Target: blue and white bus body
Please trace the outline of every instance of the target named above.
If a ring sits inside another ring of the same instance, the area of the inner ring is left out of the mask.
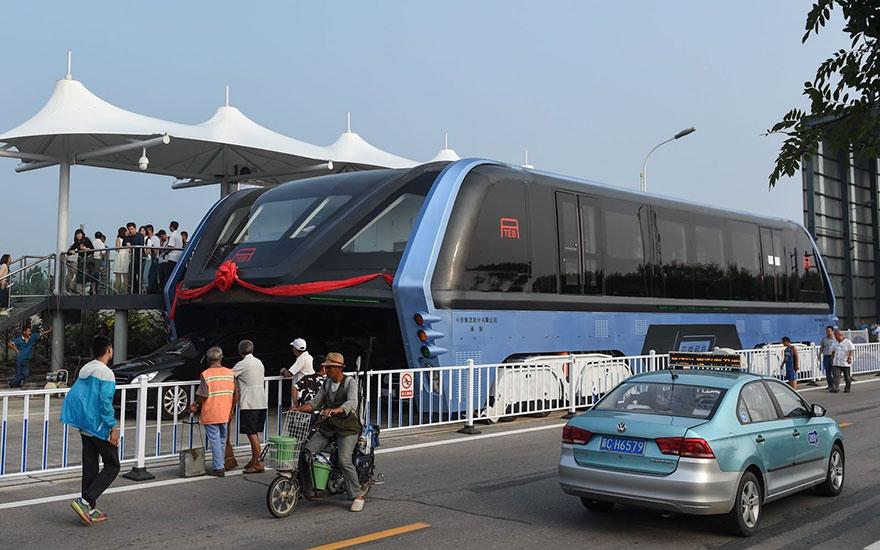
[[[693,214],[700,219],[715,216],[749,216],[757,221],[741,222],[764,231],[763,224],[787,223],[785,231],[803,233],[793,237],[782,235],[783,229],[769,227],[766,241],[784,251],[789,249],[777,244],[777,239],[800,238],[789,258],[771,255],[766,257],[773,270],[773,280],[784,295],[790,287],[793,296],[800,288],[798,246],[803,249],[803,270],[817,272],[822,286],[812,303],[764,304],[751,310],[733,296],[733,282],[729,283],[730,295],[717,306],[708,305],[711,299],[692,301],[650,296],[615,295],[611,300],[601,292],[593,297],[575,296],[544,290],[542,295],[527,291],[496,294],[488,302],[503,300],[503,307],[480,306],[479,291],[462,292],[466,299],[456,299],[456,292],[439,292],[433,287],[439,259],[449,256],[444,244],[464,184],[475,171],[497,169],[516,177],[541,177],[552,188],[547,194],[558,200],[595,201],[597,220],[604,207],[623,197],[634,205],[640,203],[638,225],[644,224],[642,207],[653,216],[666,211],[684,211],[696,205],[604,186],[600,184],[552,175],[482,159],[466,159],[445,165],[430,185],[397,264],[393,267],[394,279],[389,300],[394,310],[402,347],[403,362],[386,365],[391,368],[413,368],[459,366],[471,359],[477,364],[496,364],[533,355],[592,352],[603,352],[618,355],[640,355],[651,349],[663,354],[671,349],[710,349],[725,340],[744,350],[779,340],[784,334],[799,342],[818,339],[825,325],[835,324],[834,299],[823,263],[811,239],[802,227],[792,230],[792,222],[715,209],[711,212]],[[651,284],[662,284],[664,293],[673,276],[658,271],[666,268],[656,261],[661,234],[656,217],[651,217],[652,231],[647,243],[642,228],[639,240],[649,294],[653,293]],[[222,218],[232,215],[219,209],[219,202],[200,225],[166,289],[166,297],[170,307],[178,281],[189,282],[194,267],[181,268],[191,260],[211,216]],[[422,399],[432,399],[436,413],[460,401],[456,391],[439,399],[425,383]],[[377,287],[363,290],[351,289],[331,294],[356,302],[358,296],[380,296],[382,291]],[[236,257],[242,243],[232,243],[217,259]],[[208,262],[192,284],[202,284],[211,277]],[[586,238],[582,210],[578,210],[578,238]],[[688,284],[695,285],[698,267],[683,263],[692,278]],[[586,259],[580,258],[580,284],[586,284]],[[260,279],[252,278],[246,264],[239,272],[244,279],[259,283]],[[611,276],[600,270],[598,277],[606,290]],[[590,310],[589,299],[604,301],[601,310]],[[691,251],[696,244],[687,242],[682,232],[682,251]],[[278,240],[285,247],[299,246],[291,237]],[[421,341],[417,335],[420,328],[431,334],[428,342]],[[783,262],[790,259],[794,274],[784,274]],[[292,281],[303,282],[316,279],[301,275],[292,275]],[[427,321],[424,326],[418,326],[413,318],[420,313]],[[528,231],[533,214],[530,206],[526,213]],[[559,224],[555,208],[548,224]],[[556,279],[557,289],[563,284],[560,266]],[[527,184],[523,184],[524,196],[532,200]],[[289,187],[308,184],[301,182],[291,182],[280,187]],[[557,249],[561,243],[555,240],[546,247]],[[688,236],[697,241],[693,228],[688,228]],[[262,199],[251,197],[250,202],[257,206]],[[762,250],[762,233],[758,237],[758,250]],[[453,388],[463,387],[458,380],[453,380]],[[725,251],[732,246],[724,236]],[[477,304],[471,307],[461,306],[458,302]],[[595,230],[597,235],[606,234],[603,228]],[[341,219],[350,212],[340,209]],[[324,178],[343,178],[347,175],[335,175]],[[735,219],[727,225],[741,223]],[[648,338],[654,330],[654,341]],[[674,341],[669,338],[677,330]],[[548,235],[555,233],[544,228]]]

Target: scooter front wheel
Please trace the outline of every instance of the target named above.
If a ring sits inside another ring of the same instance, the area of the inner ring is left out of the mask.
[[[269,510],[272,515],[277,518],[283,518],[289,516],[294,510],[298,502],[301,490],[299,480],[295,477],[289,477],[282,475],[278,475],[270,484],[267,493],[266,502]]]

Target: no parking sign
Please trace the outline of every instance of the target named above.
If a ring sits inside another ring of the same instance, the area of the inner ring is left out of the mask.
[[[399,399],[411,399],[414,393],[413,388],[413,373],[411,370],[407,370],[400,373],[399,390]]]

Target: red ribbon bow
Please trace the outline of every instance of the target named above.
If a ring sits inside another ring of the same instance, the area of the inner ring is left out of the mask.
[[[385,273],[377,273],[340,280],[311,282],[282,285],[271,287],[261,287],[245,281],[239,278],[237,272],[237,264],[230,259],[221,264],[216,271],[214,280],[201,287],[190,289],[184,288],[182,281],[178,284],[169,314],[170,319],[174,319],[179,300],[190,300],[199,298],[216,289],[225,294],[236,284],[248,290],[265,295],[291,297],[309,294],[317,294],[359,285],[381,277],[390,287],[393,282],[393,276]]]

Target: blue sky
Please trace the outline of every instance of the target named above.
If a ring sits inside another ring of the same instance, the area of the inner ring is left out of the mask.
[[[352,111],[353,130],[375,145],[410,158],[427,160],[440,148],[445,130],[458,154],[521,163],[524,148],[537,168],[637,188],[642,158],[653,145],[692,124],[697,132],[654,153],[649,168],[649,190],[671,196],[802,221],[800,177],[767,191],[767,179],[780,139],[760,135],[791,106],[803,104],[800,88],[830,51],[847,45],[838,23],[804,46],[800,42],[808,2],[729,1],[529,2],[500,1],[388,2],[153,2],[11,3],[4,8],[6,54],[0,63],[0,131],[14,127],[38,111],[64,73],[67,48],[74,51],[73,76],[106,101],[139,113],[193,124],[207,119],[222,102],[226,83],[231,86],[231,103],[268,128],[313,143],[330,144],[345,127],[345,112]],[[191,230],[219,194],[215,187],[172,192],[169,177],[75,167],[72,174],[70,226],[110,233],[128,220],[165,227],[172,218]],[[54,168],[16,175],[14,160],[0,158],[0,250],[16,255],[46,253],[55,247],[58,169]]]

